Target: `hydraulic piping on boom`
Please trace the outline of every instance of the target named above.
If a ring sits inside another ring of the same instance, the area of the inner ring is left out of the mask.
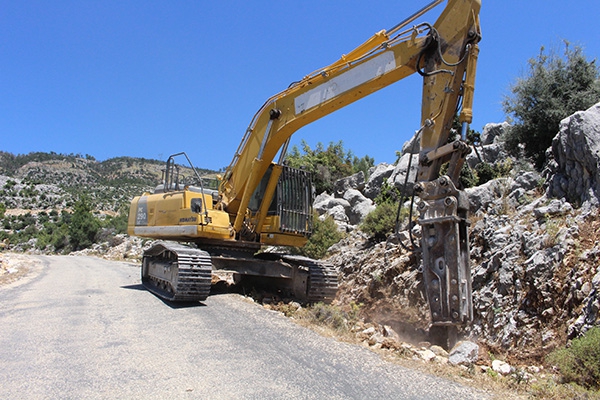
[[[382,30],[332,64],[313,72],[267,100],[252,119],[217,189],[194,186],[181,187],[167,178],[165,184],[153,193],[145,193],[132,201],[128,230],[130,234],[154,239],[196,243],[195,253],[165,241],[145,253],[141,277],[148,289],[167,299],[177,300],[181,291],[186,299],[192,297],[194,282],[201,286],[210,285],[205,278],[207,268],[231,270],[239,275],[271,278],[298,297],[310,301],[332,301],[337,289],[337,271],[325,262],[277,254],[257,254],[262,245],[303,246],[312,230],[312,178],[304,171],[290,168],[283,163],[290,137],[300,128],[410,75],[419,74],[423,80],[419,167],[414,190],[418,197],[419,223],[422,228],[423,277],[431,311],[432,327],[449,337],[456,326],[465,324],[472,319],[471,284],[467,227],[468,200],[458,181],[459,173],[469,149],[463,137],[471,121],[476,66],[481,36],[479,17],[481,0],[450,0],[434,24],[424,23],[408,26],[443,1],[436,0],[388,31]],[[463,138],[448,144],[452,121],[459,110]],[[194,299],[203,300],[208,292],[204,287]],[[440,177],[440,167],[447,163],[449,172]]]

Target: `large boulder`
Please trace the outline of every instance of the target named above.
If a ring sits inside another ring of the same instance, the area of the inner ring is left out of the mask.
[[[355,225],[359,224],[369,213],[375,209],[375,205],[374,205],[372,200],[367,198],[359,191],[355,189],[349,189],[343,194],[343,199],[348,201],[350,204],[350,208],[347,213],[349,220],[350,224]]]
[[[369,178],[364,190],[364,195],[369,199],[373,200],[377,197],[381,190],[384,180],[389,179],[396,167],[392,164],[382,163],[370,169]]]
[[[473,151],[467,156],[466,161],[471,168],[475,168],[476,165],[482,161],[490,164],[494,164],[497,162],[502,162],[508,158],[508,154],[506,151],[502,138],[512,125],[506,122],[502,123],[490,123],[485,125],[481,134],[481,144],[475,147],[475,151]]]
[[[324,192],[318,196],[315,200],[313,204],[313,209],[318,212],[319,215],[322,215],[335,208],[338,210],[349,210],[351,207],[350,203],[346,200],[341,198],[337,198]]]
[[[348,189],[342,194],[343,198],[335,197],[325,192],[317,196],[313,204],[313,209],[319,214],[319,218],[323,220],[329,216],[331,216],[338,226],[341,231],[351,231],[354,225],[358,225],[375,207],[372,200],[365,197],[359,190],[353,189]]]
[[[554,160],[550,167],[554,173],[549,180],[548,195],[561,198],[565,197],[569,202],[582,204],[587,203],[595,206],[600,204],[600,102],[585,111],[581,111],[561,121],[559,133],[554,137],[552,144],[552,153]]]
[[[413,137],[406,142],[404,144],[401,151],[402,155],[410,153],[414,154],[418,154],[420,150],[420,135],[414,135]]]
[[[353,189],[359,190],[363,190],[366,184],[365,179],[365,175],[363,171],[359,171],[359,172],[348,177],[343,178],[338,180],[334,183],[334,192],[337,197],[343,197],[344,193],[348,190]]]
[[[465,341],[459,343],[454,347],[450,353],[449,358],[449,362],[453,365],[471,365],[478,361],[479,346],[475,343],[469,341]]]
[[[481,134],[481,144],[484,146],[490,145],[498,142],[501,137],[506,133],[509,128],[510,130],[510,124],[506,122],[501,123],[489,123],[485,125]]]
[[[473,214],[484,212],[498,200],[504,197],[507,198],[513,183],[512,179],[508,178],[501,178],[492,180],[482,185],[466,189],[465,191],[469,199],[470,205],[470,210]]]
[[[393,183],[394,186],[399,189],[401,193],[407,196],[412,195],[415,180],[419,166],[419,154],[406,153],[402,155],[389,179],[390,183]],[[410,165],[410,172],[409,169],[409,163]],[[408,181],[407,178],[407,173],[408,175]]]

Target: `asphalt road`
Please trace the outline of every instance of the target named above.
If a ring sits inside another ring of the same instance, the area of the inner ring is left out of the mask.
[[[0,287],[0,399],[116,399],[454,399],[479,399],[487,397],[484,393],[387,362],[367,349],[323,337],[274,312],[266,310],[237,295],[213,295],[204,303],[175,307],[160,300],[140,287],[137,266],[85,257],[40,257],[45,265],[20,282]]]

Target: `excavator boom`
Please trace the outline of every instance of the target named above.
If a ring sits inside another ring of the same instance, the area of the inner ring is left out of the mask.
[[[267,100],[255,115],[246,131],[245,135],[226,172],[220,190],[224,207],[232,214],[244,214],[250,197],[270,164],[291,136],[300,128],[306,125],[423,69],[430,70],[424,84],[422,122],[435,121],[437,125],[429,124],[422,136],[422,148],[432,150],[446,141],[449,131],[446,121],[451,113],[456,111],[458,97],[462,94],[461,84],[467,63],[465,59],[469,43],[475,45],[480,39],[479,16],[480,0],[450,0],[445,9],[434,25],[424,24],[402,30],[410,22],[441,1],[436,1],[388,32],[384,30],[378,32],[361,45],[334,63],[316,71]],[[439,70],[434,70],[435,66],[444,62],[449,63]],[[234,225],[238,230],[242,222],[241,216]]]

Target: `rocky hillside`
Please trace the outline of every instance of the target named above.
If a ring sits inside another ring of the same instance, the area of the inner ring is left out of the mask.
[[[512,159],[508,163],[513,166],[508,175],[467,190],[470,201],[470,238],[474,301],[474,322],[462,333],[493,353],[518,362],[539,362],[553,349],[598,324],[598,311],[600,307],[600,221],[598,213],[600,198],[600,104],[562,120],[561,129],[548,153],[553,158],[541,174],[523,160]],[[374,322],[393,327],[407,342],[424,340],[429,318],[427,305],[423,294],[419,258],[404,249],[400,242],[408,244],[408,231],[381,241],[374,241],[358,229],[356,223],[374,207],[373,202],[384,180],[403,190],[410,151],[406,151],[396,165],[381,164],[373,169],[368,180],[359,175],[337,182],[337,193],[319,195],[315,207],[323,216],[331,215],[348,236],[329,250],[328,259],[339,268],[343,277],[338,299],[340,305],[362,304],[364,314]],[[511,127],[505,123],[485,126],[478,154],[488,163],[506,165],[508,159],[503,146],[503,133]],[[480,161],[473,153],[468,161],[472,167]]]

